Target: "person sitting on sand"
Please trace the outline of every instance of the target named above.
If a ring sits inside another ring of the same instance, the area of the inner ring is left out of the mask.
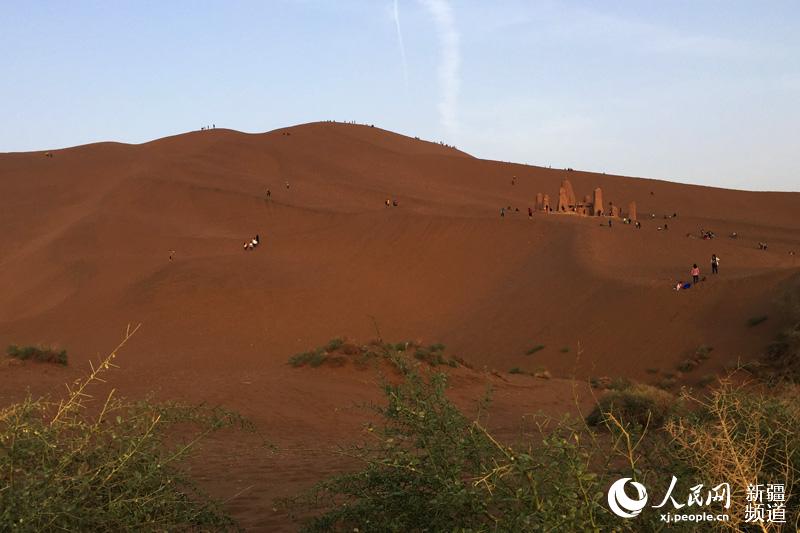
[[[675,290],[678,291],[683,287],[684,283],[685,282],[678,280],[675,286]]]
[[[712,274],[718,274],[719,261],[720,261],[719,257],[715,254],[712,254],[711,259],[711,264]]]
[[[700,270],[697,264],[693,264],[693,266],[690,273],[691,273],[693,281],[693,284],[697,284],[699,281],[700,274]]]
[[[395,197],[392,202],[392,206],[395,207],[399,206],[398,205],[398,201]]]

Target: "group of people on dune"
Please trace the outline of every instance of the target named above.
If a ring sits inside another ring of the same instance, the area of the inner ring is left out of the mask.
[[[260,238],[258,234],[256,234],[254,238],[244,243],[244,250],[247,251],[255,249],[259,244],[260,242]]]
[[[690,274],[692,278],[692,282],[677,281],[675,287],[675,291],[688,289],[697,284],[701,281],[701,272],[699,266],[695,263],[690,270]],[[714,275],[719,274],[719,269],[720,257],[715,254],[711,254],[711,270]],[[702,281],[705,281],[706,277],[702,277]]]

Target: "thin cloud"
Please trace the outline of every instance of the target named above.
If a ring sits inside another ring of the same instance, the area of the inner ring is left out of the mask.
[[[441,121],[444,128],[450,136],[455,136],[458,131],[457,106],[460,87],[460,36],[456,27],[451,4],[448,0],[419,0],[422,4],[432,15],[436,26],[441,49],[441,57],[438,74],[441,87],[441,93],[438,107]]]
[[[408,93],[409,87],[409,82],[408,69],[405,46],[401,26],[399,12],[399,0],[394,0],[393,5],[393,16],[396,28],[397,35],[401,56],[404,80],[406,90]]]

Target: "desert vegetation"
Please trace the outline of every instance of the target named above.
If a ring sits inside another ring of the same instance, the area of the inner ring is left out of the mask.
[[[21,347],[16,345],[10,345],[7,349],[7,356],[21,360],[29,360],[52,363],[63,365],[67,365],[67,354],[66,350],[57,350],[50,347],[30,346]]]
[[[447,375],[397,360],[404,379],[399,383],[383,385],[385,404],[374,408],[381,423],[365,427],[366,441],[347,452],[364,463],[363,469],[325,479],[308,492],[282,502],[291,512],[313,517],[302,522],[305,531],[658,531],[666,529],[657,512],[651,510],[627,522],[609,512],[604,495],[611,481],[627,476],[650,487],[667,487],[673,474],[681,481],[676,487],[688,494],[690,482],[703,483],[707,488],[724,481],[731,483],[731,521],[708,524],[719,530],[749,530],[744,521],[745,491],[750,483],[785,483],[787,495],[793,492],[800,462],[800,436],[793,430],[800,421],[800,403],[796,388],[783,389],[778,396],[748,385],[734,385],[726,378],[704,396],[676,395],[651,386],[619,382],[599,396],[596,407],[585,419],[537,417],[531,429],[505,442],[488,430],[483,418],[491,398],[483,398],[472,417],[463,413],[447,398]],[[787,508],[786,530],[793,530],[799,518],[796,510]],[[698,524],[671,524],[671,530],[694,531]],[[781,524],[766,524],[757,530],[778,530]]]
[[[546,347],[542,344],[538,344],[529,349],[524,353],[527,355],[532,355],[537,352],[542,350]]]
[[[312,350],[296,354],[290,357],[288,362],[292,366],[297,367],[342,366],[350,362],[359,368],[365,368],[371,362],[392,362],[402,354],[410,354],[416,359],[424,362],[431,366],[446,365],[452,367],[469,366],[461,357],[446,355],[446,345],[439,343],[427,345],[412,341],[390,343],[379,340],[374,340],[366,344],[356,344],[340,338],[335,338],[324,345]]]
[[[219,503],[206,496],[188,477],[181,465],[201,439],[222,428],[234,426],[249,428],[249,424],[236,414],[219,408],[194,407],[175,403],[158,403],[147,400],[133,401],[118,397],[113,390],[97,403],[90,393],[91,386],[98,384],[112,367],[117,352],[135,330],[129,330],[123,342],[94,368],[87,377],[74,383],[66,397],[57,401],[30,397],[0,409],[0,531],[131,531],[220,530],[234,529],[235,525]]]

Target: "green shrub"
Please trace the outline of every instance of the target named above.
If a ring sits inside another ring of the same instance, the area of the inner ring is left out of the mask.
[[[290,357],[289,364],[294,367],[299,367],[307,365],[314,367],[319,367],[329,358],[322,348],[313,351],[303,352]]]
[[[674,377],[666,377],[666,376],[658,382],[656,386],[663,390],[670,390],[677,385],[677,379]]]
[[[20,347],[16,345],[10,345],[7,349],[7,356],[23,360],[30,360],[53,363],[63,365],[67,365],[67,354],[66,350],[61,350],[57,351],[48,347],[42,347],[30,346]]]
[[[500,443],[477,421],[468,420],[445,396],[446,376],[436,373],[428,379],[407,369],[404,381],[397,385],[384,385],[387,406],[375,408],[382,420],[380,426],[369,426],[370,443],[353,451],[366,465],[362,470],[335,476],[318,484],[311,492],[284,502],[292,512],[313,507],[319,513],[305,524],[305,531],[380,531],[395,532],[418,531],[565,531],[610,530],[621,522],[604,507],[604,479],[589,471],[590,453],[566,426],[542,436],[536,449],[514,449]]]
[[[66,398],[58,402],[29,398],[0,409],[0,531],[125,531],[232,530],[235,525],[219,504],[201,492],[182,470],[181,463],[195,448],[199,440],[217,430],[235,425],[249,427],[238,415],[222,410],[147,401],[130,401],[118,397],[112,392],[98,408],[86,409],[90,398],[87,387],[112,366],[116,350],[85,379],[74,384]],[[180,432],[171,431],[180,425]]]
[[[570,347],[566,346],[564,348],[563,346],[560,350],[561,353],[569,353],[570,351]]]
[[[747,324],[749,327],[753,327],[758,325],[762,323],[767,320],[768,316],[766,315],[760,315],[758,316],[752,317],[748,319]]]
[[[324,350],[328,352],[333,352],[341,348],[345,341],[341,338],[336,338],[331,340],[325,345]]]
[[[637,384],[621,390],[611,390],[600,398],[594,409],[587,418],[587,423],[592,426],[599,426],[607,423],[607,416],[612,415],[624,424],[632,425],[661,427],[673,412],[675,399],[673,395],[652,386],[641,384]]]
[[[658,511],[647,507],[636,519],[626,520],[613,515],[606,506],[606,491],[611,482],[628,476],[659,492],[665,490],[674,475],[679,479],[675,494],[682,502],[695,483],[710,487],[724,481],[731,484],[730,522],[709,525],[710,530],[750,531],[744,523],[747,485],[755,482],[784,483],[787,495],[798,491],[800,451],[800,389],[777,390],[770,397],[756,389],[734,388],[724,382],[701,399],[685,395],[679,399],[652,387],[635,384],[622,391],[607,392],[593,422],[604,429],[603,433],[567,420],[538,419],[532,424],[540,431],[515,445],[504,444],[483,427],[479,417],[487,402],[481,402],[477,419],[468,419],[446,398],[446,376],[437,373],[426,377],[403,366],[405,378],[400,384],[384,385],[386,406],[375,408],[381,423],[367,426],[368,442],[354,447],[350,453],[366,466],[358,470],[324,480],[309,492],[283,502],[294,516],[315,514],[303,524],[306,531],[666,531],[697,531],[697,523],[676,523],[665,526]],[[792,526],[800,520],[797,506],[786,506],[786,523]]]
[[[525,372],[521,369],[518,367],[514,367],[509,370],[510,375],[511,374],[525,374]]]
[[[531,355],[539,351],[544,349],[546,347],[543,345],[539,344],[526,351],[526,355]]]
[[[607,387],[610,390],[616,390],[621,391],[630,388],[632,384],[631,381],[626,378],[622,377],[616,377],[611,380]]]
[[[695,352],[694,356],[696,360],[702,361],[707,360],[710,356],[710,354],[713,348],[705,345],[700,345]]]

